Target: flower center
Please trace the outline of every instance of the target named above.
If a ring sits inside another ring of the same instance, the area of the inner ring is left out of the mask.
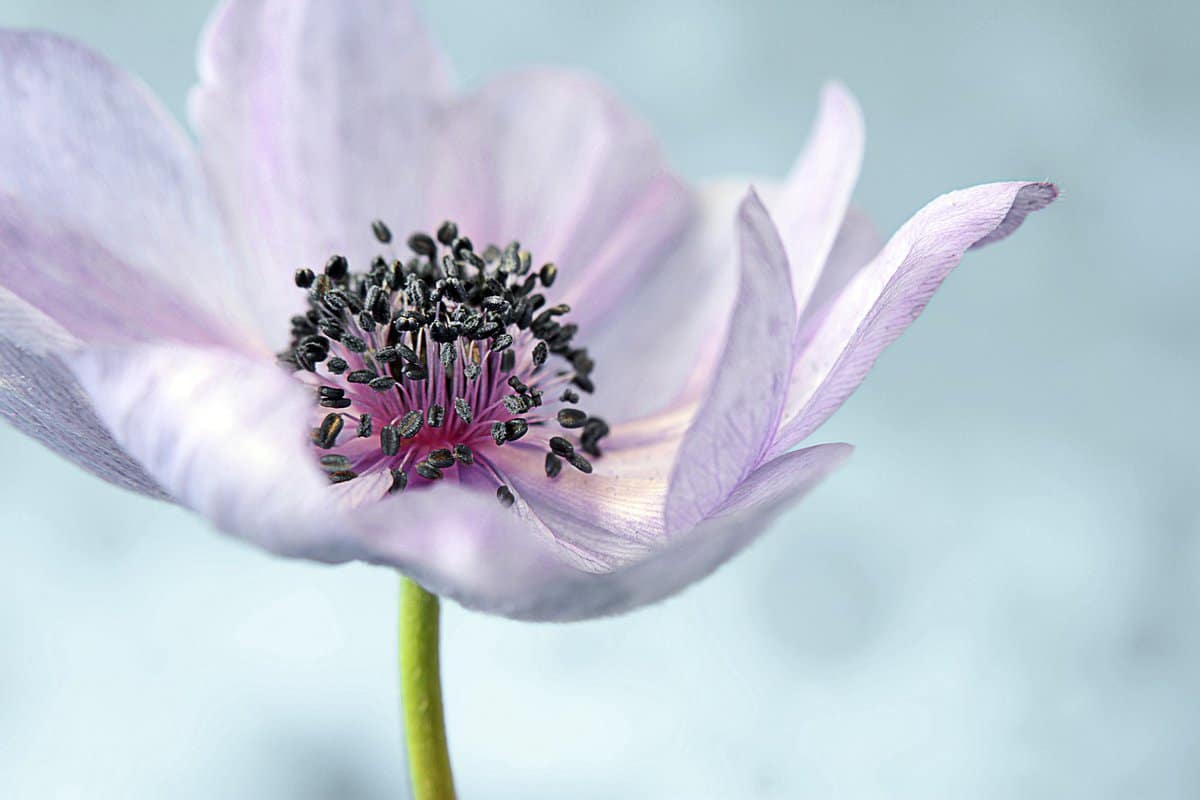
[[[553,480],[566,464],[589,474],[593,465],[579,450],[596,458],[609,425],[577,408],[580,390],[591,393],[593,362],[585,349],[572,345],[578,326],[561,321],[571,310],[566,304],[549,305],[540,290],[553,286],[558,270],[552,262],[532,271],[532,256],[515,241],[502,249],[491,244],[480,254],[452,221],[443,223],[434,236],[416,232],[407,240],[411,258],[376,256],[365,273],[353,271],[344,256],[332,256],[320,275],[307,268],[295,272],[295,285],[308,291],[309,312],[291,319],[292,343],[278,358],[314,387],[320,412],[310,438],[332,483],[344,483],[369,473],[389,472],[389,492],[403,491],[414,475],[420,484],[431,484],[456,469],[482,469],[497,485],[497,498],[508,507],[516,499],[489,458],[494,448],[512,444],[545,449],[545,474]],[[392,250],[392,233],[382,221],[371,223],[377,241]]]

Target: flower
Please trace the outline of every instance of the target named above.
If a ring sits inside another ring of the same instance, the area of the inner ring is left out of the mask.
[[[666,596],[716,569],[848,456],[848,444],[819,444],[796,450],[856,388],[881,351],[912,322],[965,251],[1003,238],[1057,195],[1050,183],[1018,182],[979,186],[937,197],[881,246],[865,217],[848,207],[864,141],[858,105],[840,85],[826,88],[814,132],[796,166],[782,183],[712,182],[694,192],[669,170],[648,128],[591,78],[553,70],[507,75],[470,94],[455,94],[442,59],[408,6],[398,1],[230,0],[216,12],[201,45],[199,85],[190,98],[197,148],[140,84],[97,56],[52,34],[3,32],[0,41],[0,413],[17,428],[114,484],[190,507],[227,532],[277,553],[334,562],[356,559],[390,565],[470,607],[518,618],[565,620],[621,612]]]

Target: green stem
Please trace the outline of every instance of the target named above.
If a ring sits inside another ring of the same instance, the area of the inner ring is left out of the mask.
[[[454,800],[455,796],[446,739],[439,662],[439,599],[409,579],[402,578],[400,605],[400,676],[406,741],[414,800]]]

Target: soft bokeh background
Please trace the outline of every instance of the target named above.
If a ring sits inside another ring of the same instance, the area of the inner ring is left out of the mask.
[[[811,4],[701,0],[426,2],[427,16],[470,86],[504,67],[549,61],[594,69],[655,124],[685,174],[783,173],[802,144],[822,79],[840,76],[859,94],[868,118],[868,152],[858,199],[888,231],[940,191],[989,179],[1053,177],[1064,197],[1005,244],[974,254],[820,436],[860,446],[851,463],[737,561],[676,599],[626,618],[567,626],[530,626],[447,609],[444,653],[453,752],[464,798],[1191,798],[1200,795],[1200,535],[1194,414],[1200,385],[1193,311],[1200,286],[1193,187],[1200,163],[1194,5],[1013,2],[974,8],[960,2]],[[216,535],[190,514],[109,488],[4,428],[0,441],[0,796],[24,798],[267,798],[360,800],[405,797],[393,673],[395,575],[363,566],[328,568],[277,560]],[[207,1],[0,0],[0,25],[48,27],[82,39],[141,76],[181,115]]]

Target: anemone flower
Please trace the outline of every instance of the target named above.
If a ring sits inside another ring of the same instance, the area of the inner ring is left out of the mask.
[[[966,250],[1002,239],[1057,195],[1050,183],[993,183],[950,193],[931,201],[884,244],[849,202],[864,145],[859,107],[840,85],[826,87],[811,137],[787,179],[687,185],[670,170],[648,127],[595,80],[552,69],[511,73],[467,94],[455,92],[443,60],[410,9],[400,0],[230,0],[215,13],[200,46],[200,81],[189,100],[195,146],[140,83],[84,48],[52,35],[0,33],[0,411],[12,425],[113,484],[189,507],[226,532],[279,554],[331,562],[363,559],[407,575],[405,667],[406,718],[419,797],[450,796],[436,674],[437,594],[482,611],[530,620],[573,620],[626,611],[674,593],[711,572],[847,458],[849,445],[804,443],[857,387],[881,351],[913,321]]]

